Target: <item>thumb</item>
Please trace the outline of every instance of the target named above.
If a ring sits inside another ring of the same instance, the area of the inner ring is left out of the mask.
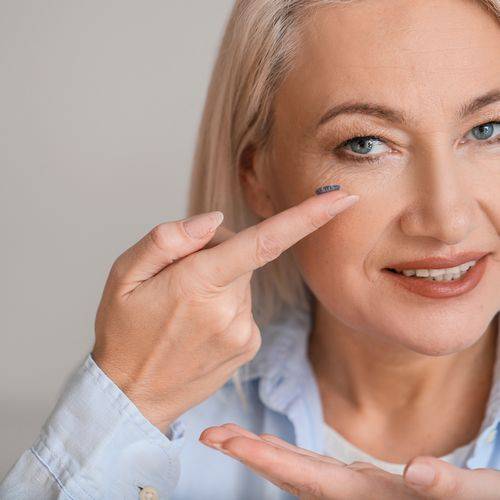
[[[223,213],[219,211],[215,211],[195,215],[187,219],[162,223],[156,226],[136,243],[120,255],[114,262],[110,275],[114,284],[119,286],[122,293],[126,293],[134,289],[136,285],[150,278],[175,261],[203,248],[214,235],[217,228],[223,220]]]
[[[487,499],[498,499],[500,490],[500,472],[492,469],[483,468],[475,469],[463,469],[431,456],[421,456],[413,459],[406,465],[403,475],[405,484],[414,490],[424,495],[425,499],[444,499],[453,498],[454,500]]]

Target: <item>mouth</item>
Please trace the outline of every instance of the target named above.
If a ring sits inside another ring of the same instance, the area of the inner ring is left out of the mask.
[[[478,260],[471,260],[453,267],[443,268],[424,268],[404,269],[386,268],[388,271],[410,277],[420,278],[432,281],[443,281],[447,282],[461,279],[465,274],[477,264]]]
[[[462,254],[454,259],[442,258],[434,258],[398,264],[382,269],[383,273],[390,277],[395,284],[401,285],[411,292],[432,298],[451,297],[463,294],[471,290],[477,286],[485,272],[489,253],[476,253]]]

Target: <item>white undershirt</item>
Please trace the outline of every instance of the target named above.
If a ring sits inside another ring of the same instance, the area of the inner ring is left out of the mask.
[[[402,474],[406,465],[388,462],[380,460],[371,456],[355,446],[347,440],[334,429],[324,422],[325,442],[325,455],[333,457],[347,464],[357,461],[369,462],[377,466],[382,469],[395,474]],[[468,454],[476,440],[474,439],[465,445],[459,447],[447,455],[438,458],[457,466],[463,467]]]

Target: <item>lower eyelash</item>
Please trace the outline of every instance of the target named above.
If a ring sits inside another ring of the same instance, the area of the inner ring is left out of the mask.
[[[372,163],[380,161],[380,157],[372,156],[373,155],[368,156],[354,155],[346,154],[341,156],[349,161],[360,163]]]

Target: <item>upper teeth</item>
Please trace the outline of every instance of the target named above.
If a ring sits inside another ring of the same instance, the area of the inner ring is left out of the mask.
[[[477,261],[472,260],[463,264],[451,268],[431,269],[406,269],[402,271],[396,271],[405,275],[406,276],[429,277],[458,277],[476,264]]]

